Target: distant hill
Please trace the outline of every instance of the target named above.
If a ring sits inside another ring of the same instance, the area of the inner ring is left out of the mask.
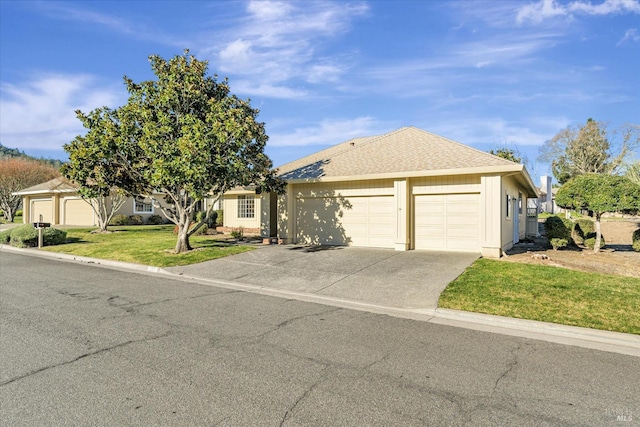
[[[15,148],[10,148],[3,146],[0,142],[0,159],[7,158],[11,158],[15,157],[22,158],[39,161],[46,163],[51,165],[57,169],[59,169],[62,164],[62,161],[55,159],[49,159],[41,157],[37,158],[29,155]]]

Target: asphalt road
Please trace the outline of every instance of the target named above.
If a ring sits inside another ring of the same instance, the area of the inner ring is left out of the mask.
[[[640,358],[403,319],[189,283],[160,276],[133,273],[0,252],[0,424],[4,426],[103,425],[230,425],[234,426],[501,425],[637,425],[640,419]]]

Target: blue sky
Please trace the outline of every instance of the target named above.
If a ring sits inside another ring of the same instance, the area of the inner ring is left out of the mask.
[[[412,125],[483,150],[504,147],[515,148],[528,159],[528,168],[534,177],[548,173],[548,166],[537,162],[539,147],[567,125],[582,125],[589,117],[608,123],[610,130],[640,121],[640,4],[639,0],[511,1],[349,1],[295,2],[196,1],[38,2],[0,0],[0,141],[3,145],[46,157],[66,158],[62,146],[84,131],[73,110],[89,111],[104,105],[116,108],[127,100],[123,74],[137,81],[153,78],[147,57],[154,53],[169,58],[188,48],[199,59],[209,61],[210,73],[229,78],[232,92],[244,98],[250,98],[270,136],[267,151],[276,166],[353,137],[374,135]]]

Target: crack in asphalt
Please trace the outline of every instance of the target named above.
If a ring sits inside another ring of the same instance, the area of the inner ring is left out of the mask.
[[[252,340],[258,340],[269,334],[274,332],[288,325],[297,321],[305,318],[316,317],[322,315],[327,314],[338,311],[343,309],[339,307],[335,307],[316,313],[303,315],[288,319],[278,324],[273,328],[269,330],[259,334],[251,337]]]
[[[328,367],[326,365],[321,374],[319,379],[309,386],[299,398],[286,410],[280,423],[278,427],[282,427],[293,412],[300,403],[306,399],[306,398],[318,385],[326,380],[326,371]]]
[[[8,385],[12,383],[48,370],[74,363],[88,357],[109,352],[113,350],[133,344],[151,341],[169,336],[172,331],[168,331],[163,334],[138,340],[132,340],[105,348],[83,354],[71,360],[43,367],[25,374],[12,378],[4,382],[0,383],[0,387]]]
[[[511,356],[512,360],[508,362],[506,368],[496,380],[492,391],[492,395],[495,392],[500,383],[518,364],[518,358],[516,354],[521,348],[521,344],[518,343],[516,347],[510,351]]]

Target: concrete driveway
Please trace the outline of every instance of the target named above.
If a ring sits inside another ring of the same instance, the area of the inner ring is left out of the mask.
[[[166,268],[171,272],[188,276],[301,292],[396,308],[436,309],[441,291],[479,257],[480,253],[462,253],[423,251],[398,252],[393,250],[347,247],[309,247],[288,245],[280,246],[273,245],[260,247],[252,251],[194,265]]]

